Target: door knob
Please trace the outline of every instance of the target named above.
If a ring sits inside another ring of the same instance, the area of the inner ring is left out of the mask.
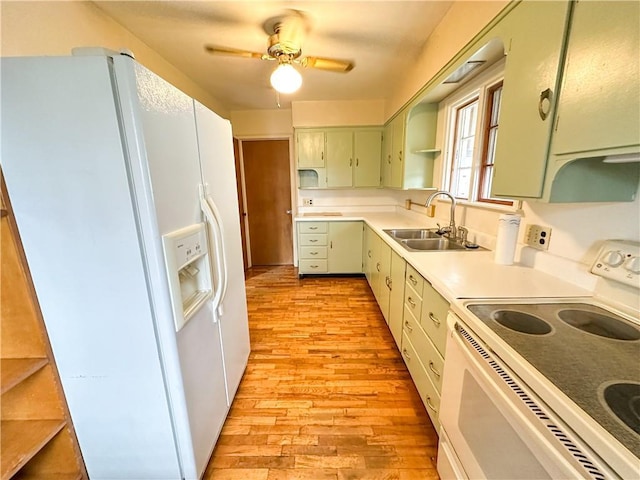
[[[285,213],[289,215],[290,215],[292,214],[292,210],[290,209],[288,211],[287,209]]]

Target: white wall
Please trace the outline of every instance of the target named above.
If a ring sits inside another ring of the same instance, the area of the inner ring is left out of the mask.
[[[104,13],[90,1],[1,1],[0,6],[1,55],[6,56],[69,55],[73,47],[103,47],[117,51],[123,48],[131,50],[139,62],[222,116],[228,118],[229,112],[219,101],[195,83],[127,30]]]

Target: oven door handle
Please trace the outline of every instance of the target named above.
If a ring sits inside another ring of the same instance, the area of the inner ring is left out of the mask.
[[[451,339],[458,343],[468,361],[472,363],[486,375],[502,395],[522,413],[523,417],[533,427],[534,421],[537,425],[536,429],[547,439],[564,450],[564,457],[571,460],[572,464],[580,469],[583,477],[595,480],[603,480],[607,478],[591,459],[591,453],[586,451],[576,442],[574,437],[563,425],[547,407],[522,385],[522,381],[505,366],[501,364],[500,360],[469,332],[466,327],[456,320],[452,327],[456,335]]]

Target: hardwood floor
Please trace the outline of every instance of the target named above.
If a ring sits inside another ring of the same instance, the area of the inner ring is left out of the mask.
[[[204,476],[206,480],[389,480],[438,479],[435,464],[437,436],[368,285],[363,277],[331,277],[298,279],[295,268],[289,266],[255,267],[248,271],[246,284],[252,349],[247,369],[213,455]]]

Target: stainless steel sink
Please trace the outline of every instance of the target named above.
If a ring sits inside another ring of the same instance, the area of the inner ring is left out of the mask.
[[[399,244],[403,245],[406,249],[413,251],[449,250],[465,250],[466,248],[462,244],[452,241],[444,237],[439,238],[417,239],[411,239],[401,240]]]
[[[385,234],[386,233],[395,239],[435,239],[440,238],[443,236],[437,233],[436,234],[436,229],[394,229],[390,230],[384,230]]]
[[[456,250],[460,251],[487,250],[476,245],[464,244],[450,239],[437,233],[437,229],[392,229],[383,231],[406,249],[410,251],[435,251]]]

